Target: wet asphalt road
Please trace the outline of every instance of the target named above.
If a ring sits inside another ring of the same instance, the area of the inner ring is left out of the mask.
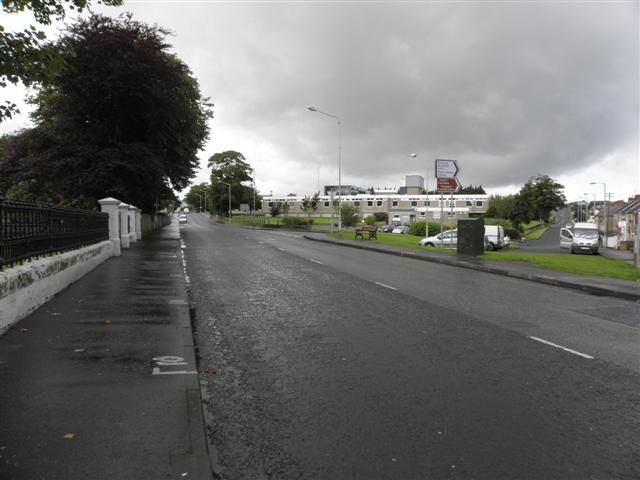
[[[182,233],[194,306],[202,381],[217,473],[224,479],[631,479],[640,477],[640,379],[638,305],[477,272],[306,241],[296,234],[240,229],[213,224],[194,214]],[[591,359],[532,340],[531,335],[596,358]]]

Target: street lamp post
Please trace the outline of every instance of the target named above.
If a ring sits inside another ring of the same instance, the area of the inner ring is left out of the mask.
[[[338,229],[340,232],[342,228],[341,213],[341,119],[337,116],[330,113],[319,110],[315,106],[311,106],[307,109],[313,112],[319,113],[337,120],[338,132],[338,172],[339,176],[338,207]]]
[[[607,229],[608,225],[607,218],[607,212],[606,199],[607,201],[606,183],[604,182],[590,182],[591,185],[595,185],[599,184],[603,185],[604,192],[603,203],[603,207],[604,231],[604,248],[607,248]]]

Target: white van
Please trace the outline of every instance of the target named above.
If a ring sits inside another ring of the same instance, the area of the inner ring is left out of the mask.
[[[571,254],[579,252],[597,254],[599,246],[599,233],[597,225],[592,223],[576,223],[571,227],[562,227],[560,233],[560,248],[570,249]]]
[[[487,250],[497,250],[502,248],[505,246],[504,237],[504,228],[499,225],[485,225],[485,244]]]

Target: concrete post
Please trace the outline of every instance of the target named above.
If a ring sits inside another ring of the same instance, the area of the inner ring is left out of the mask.
[[[129,235],[130,243],[135,243],[138,239],[136,229],[136,212],[137,208],[133,206],[128,206],[128,219],[130,228]]]
[[[142,238],[141,216],[141,209],[134,207],[135,209],[135,229],[137,240],[141,240]]]
[[[120,228],[119,221],[119,210],[120,200],[110,197],[98,201],[101,207],[101,211],[109,214],[109,238],[113,245],[113,256],[121,256]]]
[[[120,222],[120,234],[121,248],[126,249],[130,248],[130,241],[129,232],[128,217],[129,205],[124,203],[120,203],[118,207]]]

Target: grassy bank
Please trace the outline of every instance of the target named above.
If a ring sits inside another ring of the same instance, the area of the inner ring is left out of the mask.
[[[518,250],[505,249],[497,252],[487,252],[479,258],[494,261],[529,263],[541,268],[587,276],[599,276],[640,282],[640,270],[621,260],[607,258],[602,256],[580,255],[571,255],[567,253],[545,254],[519,252]],[[432,247],[422,247],[418,245],[419,237],[412,235],[403,235],[378,232],[378,240],[357,240],[361,242],[367,242],[373,245],[377,244],[392,246],[409,249],[456,255],[455,249]],[[354,231],[344,231],[333,235],[334,238],[346,240],[354,240]]]

